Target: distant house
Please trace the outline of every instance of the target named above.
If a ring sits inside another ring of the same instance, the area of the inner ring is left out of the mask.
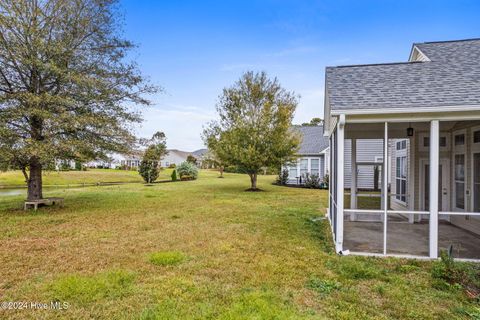
[[[208,149],[204,148],[192,152],[191,154],[197,159],[197,166],[199,167],[203,167],[203,164],[205,160],[209,160],[207,159],[209,156]]]
[[[302,140],[299,148],[297,161],[286,165],[282,167],[282,170],[287,169],[289,173],[288,178],[288,184],[304,184],[306,174],[318,175],[321,180],[323,180],[325,174],[328,173],[328,159],[326,162],[327,153],[329,146],[328,138],[323,137],[323,126],[295,126],[294,129],[300,133]]]
[[[201,166],[202,161],[204,156],[208,150],[206,149],[201,149],[191,152],[183,151],[176,149],[169,149],[167,154],[162,158],[160,162],[160,166],[166,168],[172,165],[178,166],[179,165],[187,160],[188,156],[194,156],[197,160],[197,166]]]
[[[131,169],[135,169],[139,167],[142,159],[142,157],[139,152],[134,154],[124,155],[120,156],[119,163],[120,163],[120,167],[125,168]]]
[[[282,169],[288,169],[289,173],[288,184],[294,184],[299,185],[304,183],[306,174],[311,174],[318,175],[323,182],[325,175],[329,173],[329,143],[328,138],[323,136],[323,126],[294,126],[294,129],[299,132],[302,138],[296,162],[282,167]],[[356,161],[357,183],[357,188],[367,190],[375,189],[380,181],[380,173],[376,177],[374,173],[375,168],[379,168],[383,162],[383,142],[380,138],[375,140],[359,140],[357,144],[358,154]],[[345,186],[349,189],[351,185],[352,169],[351,144],[346,143],[345,148]],[[375,176],[378,180],[375,184]]]

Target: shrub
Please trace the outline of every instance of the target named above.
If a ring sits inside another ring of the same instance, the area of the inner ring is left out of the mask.
[[[146,183],[152,183],[159,177],[158,161],[144,160],[143,159],[138,170],[143,179]]]
[[[178,264],[184,260],[185,259],[185,255],[181,252],[175,251],[166,251],[162,252],[156,252],[151,254],[149,258],[149,261],[153,264],[161,266],[174,265]]]
[[[453,250],[451,246],[448,251],[441,251],[440,256],[440,261],[435,262],[431,271],[434,282],[434,286],[438,289],[445,289],[463,287],[469,296],[479,299],[480,297],[480,266],[476,264],[471,264],[463,262],[455,262],[452,253]]]
[[[324,176],[323,180],[324,188],[328,189],[329,187],[329,175],[327,172]]]
[[[59,170],[62,171],[70,171],[71,167],[69,162],[67,161],[63,161],[60,163]]]
[[[277,180],[277,184],[282,185],[286,185],[288,181],[289,172],[288,169],[284,169],[280,171]]]
[[[320,188],[321,184],[321,182],[319,176],[316,174],[312,174],[306,173],[304,178],[305,183],[304,184],[306,188],[311,188],[315,189]]]
[[[177,177],[176,170],[174,169],[171,175],[172,182],[173,181],[177,181]]]
[[[173,163],[169,165],[168,168],[176,168],[176,164]]]
[[[81,162],[77,161],[75,161],[75,170],[80,171],[84,170],[83,169],[83,166]]]
[[[329,294],[334,291],[340,289],[340,285],[338,282],[331,280],[325,280],[317,278],[313,277],[315,278],[311,278],[306,284],[306,287],[311,290],[312,290],[321,294]]]
[[[176,169],[181,180],[193,180],[197,179],[198,175],[198,169],[194,164],[187,162],[183,162]]]

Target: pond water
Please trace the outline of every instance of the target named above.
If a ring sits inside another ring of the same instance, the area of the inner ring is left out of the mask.
[[[14,188],[10,189],[0,189],[0,197],[13,196],[26,195],[27,191],[27,189],[25,188]]]

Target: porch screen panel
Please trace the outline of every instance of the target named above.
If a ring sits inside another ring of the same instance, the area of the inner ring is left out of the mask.
[[[461,209],[465,209],[465,155],[461,154],[457,154],[455,157],[455,207]]]
[[[476,212],[480,212],[480,153],[475,153],[473,157],[474,179],[474,211]]]

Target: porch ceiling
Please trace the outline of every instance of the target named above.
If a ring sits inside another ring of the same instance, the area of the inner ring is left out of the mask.
[[[345,126],[345,138],[350,139],[354,138],[361,139],[384,139],[384,123],[347,123]],[[407,127],[413,127],[415,132],[426,132],[430,131],[430,122],[414,122],[396,122],[388,123],[389,133],[389,138],[394,139],[398,139],[407,138]],[[441,121],[440,124],[440,131],[452,131],[459,123],[459,121]],[[476,125],[480,124],[480,121],[460,121],[463,125]]]

